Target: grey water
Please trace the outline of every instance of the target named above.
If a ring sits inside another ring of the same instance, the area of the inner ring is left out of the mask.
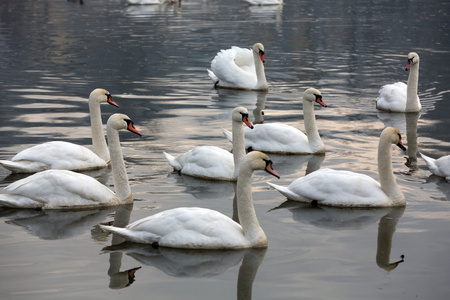
[[[47,141],[62,140],[89,146],[91,142],[87,98],[93,88],[102,87],[108,90],[120,107],[102,106],[103,121],[114,112],[122,112],[131,117],[143,137],[122,133],[121,140],[134,200],[133,206],[97,210],[61,211],[0,210],[0,299],[121,299],[125,298],[190,299],[448,299],[450,272],[450,183],[430,173],[417,150],[435,158],[449,154],[450,65],[450,3],[445,1],[328,1],[285,0],[282,7],[254,7],[237,0],[183,0],[182,5],[128,6],[124,0],[85,0],[83,4],[61,0],[1,0],[0,5],[0,159],[9,159],[22,149]],[[248,108],[254,121],[282,122],[304,130],[301,97],[306,87],[319,88],[328,107],[315,107],[318,129],[327,148],[326,156],[270,156],[281,179],[269,178],[265,172],[256,172],[253,179],[253,196],[259,221],[269,240],[268,250],[223,251],[160,251],[133,244],[117,245],[118,241],[99,230],[98,224],[113,221],[127,223],[166,209],[183,206],[207,207],[231,216],[233,212],[234,184],[209,182],[178,175],[167,164],[162,152],[179,154],[197,145],[215,145],[231,150],[231,144],[222,136],[221,127],[230,129],[231,110],[239,104]],[[361,172],[378,179],[376,160],[378,137],[384,127],[393,125],[400,129],[409,152],[393,149],[393,170],[407,201],[406,207],[393,209],[347,209],[317,208],[288,201],[265,183],[270,180],[284,186],[308,172],[325,167]],[[265,45],[265,71],[270,87],[268,93],[214,89],[206,71],[217,52],[230,46],[251,47],[256,41]],[[388,114],[376,111],[375,102],[381,85],[407,80],[406,56],[411,50],[420,54],[419,94],[423,107],[421,114]],[[24,176],[11,176],[7,170],[0,169],[0,188]],[[90,174],[113,189],[109,169]],[[405,156],[413,160],[410,166],[405,165]]]

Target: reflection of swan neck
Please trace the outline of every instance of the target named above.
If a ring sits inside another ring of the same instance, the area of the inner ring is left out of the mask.
[[[417,169],[417,154],[418,150],[417,137],[417,127],[418,119],[420,115],[420,113],[407,113],[406,115],[405,113],[406,123],[406,129],[407,147],[408,145],[407,151],[410,162],[409,161],[410,165],[409,167],[413,169]]]
[[[255,247],[261,246],[266,246],[267,239],[264,232],[260,226],[254,209],[252,197],[251,177],[253,172],[251,168],[245,165],[245,160],[241,167],[238,178],[237,183],[237,200],[238,212],[239,220],[243,230],[245,236],[251,245]]]
[[[262,249],[251,249],[244,257],[239,272],[237,287],[237,300],[250,300],[252,297],[252,288],[254,280],[256,276],[257,271],[263,260],[267,249],[266,248]]]
[[[132,202],[132,195],[124,162],[122,150],[120,145],[119,132],[115,129],[107,125],[107,134],[108,140],[111,159],[111,164],[116,195],[117,195],[118,199],[124,203]]]
[[[110,162],[110,157],[103,129],[103,125],[101,117],[100,106],[98,102],[89,99],[89,106],[91,126],[92,140],[94,151],[98,156],[107,162]]]
[[[403,255],[402,259],[393,263],[390,263],[390,255],[391,251],[393,234],[394,234],[396,230],[396,226],[406,207],[398,207],[400,208],[395,208],[389,213],[380,219],[378,230],[377,247],[376,262],[379,267],[389,272],[397,267],[399,263],[403,262]]]
[[[420,104],[417,93],[418,92],[418,88],[419,66],[419,62],[413,64],[410,69],[410,72],[407,83],[407,95],[406,108],[406,112],[413,111],[415,112],[420,110],[419,106]]]
[[[312,152],[314,153],[325,147],[320,137],[317,127],[315,118],[314,107],[314,102],[309,101],[307,100],[303,100],[303,104],[304,124],[306,133]]]
[[[378,167],[379,177],[381,188],[391,200],[393,206],[404,205],[405,201],[404,196],[398,187],[396,180],[394,176],[392,167],[391,150],[391,144],[390,140],[383,137],[380,138],[378,149]]]

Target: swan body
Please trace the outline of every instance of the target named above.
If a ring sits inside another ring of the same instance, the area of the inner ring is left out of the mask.
[[[450,180],[450,155],[444,156],[437,159],[434,159],[425,155],[421,153],[420,152],[421,157],[425,160],[430,171],[435,175],[446,178],[446,180]]]
[[[255,124],[253,131],[245,130],[245,147],[249,150],[256,150],[270,153],[287,154],[316,154],[325,152],[325,147],[321,139],[317,129],[314,112],[314,101],[325,107],[327,105],[323,102],[321,94],[317,89],[309,88],[303,93],[303,103],[304,119],[306,131],[306,135],[295,127],[280,123],[271,123]],[[230,133],[223,129],[225,137],[232,141],[232,137]]]
[[[6,160],[0,160],[0,165],[14,173],[33,173],[51,169],[79,171],[84,171],[98,169],[106,167],[110,161],[110,157],[109,152],[104,135],[100,109],[100,103],[108,103],[117,107],[119,106],[113,101],[110,93],[103,89],[96,89],[89,95],[89,106],[91,122],[92,137],[94,152],[83,146],[67,142],[59,141],[48,142],[25,149],[14,156],[10,161]]]
[[[266,6],[269,5],[279,5],[283,4],[283,0],[244,0],[247,2],[252,5]]]
[[[403,150],[406,150],[401,141],[401,137],[399,132],[396,128],[388,127],[381,134],[378,150],[378,167],[380,183],[366,175],[348,171],[344,171],[329,169],[324,169],[318,170],[295,180],[287,187],[278,186],[269,182],[268,184],[276,189],[289,199],[304,202],[308,202],[317,201],[318,205],[323,205],[347,207],[374,207],[405,206],[406,202],[403,194],[398,187],[392,170],[391,153],[391,144],[395,144]]]
[[[108,226],[101,226],[104,230],[118,235],[132,242],[149,244],[162,247],[196,249],[233,249],[259,247],[267,247],[267,239],[265,234],[258,222],[254,208],[251,192],[251,177],[254,170],[265,170],[274,176],[279,177],[277,173],[272,169],[272,163],[267,155],[256,151],[247,154],[242,163],[239,173],[237,184],[237,198],[239,218],[241,225],[237,223],[227,216],[213,210],[194,207],[183,207],[167,210],[136,221],[123,228]]]
[[[220,51],[211,62],[211,70],[207,70],[216,87],[237,89],[256,90],[268,90],[268,85],[265,76],[263,63],[265,62],[264,55],[264,47],[260,42],[253,45],[252,50],[233,46],[229,49]]]
[[[127,4],[130,5],[156,5],[160,4],[164,2],[164,0],[127,0]]]
[[[64,208],[82,208],[115,205],[132,202],[132,196],[121,151],[118,131],[121,129],[127,129],[134,133],[141,135],[134,127],[132,122],[126,115],[120,114],[114,114],[109,119],[107,125],[107,132],[111,156],[111,163],[114,185],[116,190],[116,194],[93,178],[86,175],[66,170],[46,170],[17,181],[5,187],[6,194],[0,194],[0,206],[6,207],[19,208],[59,209]]]
[[[405,70],[410,70],[407,84],[399,82],[382,86],[379,92],[379,96],[376,103],[377,109],[393,112],[420,112],[422,107],[417,93],[418,87],[419,65],[419,57],[417,53],[413,52],[408,54],[408,62]]]
[[[233,154],[221,148],[213,146],[199,146],[175,157],[165,152],[163,152],[170,165],[176,170],[183,174],[207,179],[235,181],[238,173],[240,164],[245,155],[244,134],[243,123],[253,129],[253,125],[248,118],[248,111],[243,107],[236,107],[232,113],[232,126],[233,136],[235,140],[233,143]]]

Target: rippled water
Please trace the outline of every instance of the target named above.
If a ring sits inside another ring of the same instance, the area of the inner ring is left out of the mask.
[[[21,150],[43,141],[63,140],[90,145],[90,135],[87,96],[96,87],[108,88],[120,108],[102,106],[103,118],[120,111],[130,116],[144,137],[121,134],[123,149],[135,201],[134,206],[101,210],[42,212],[19,210],[0,210],[1,299],[121,299],[125,297],[208,299],[388,299],[446,299],[450,265],[446,257],[449,249],[450,183],[430,174],[422,158],[411,169],[404,165],[406,155],[415,158],[415,150],[405,154],[396,148],[393,152],[394,172],[408,203],[405,209],[348,209],[314,208],[289,202],[264,183],[271,179],[263,172],[254,173],[255,211],[270,243],[267,251],[202,252],[156,251],[141,246],[111,247],[116,241],[99,230],[98,223],[113,221],[127,223],[169,208],[184,206],[208,207],[232,216],[234,189],[233,183],[214,183],[177,175],[166,163],[161,151],[178,154],[196,145],[216,145],[231,150],[231,145],[222,136],[221,127],[230,128],[231,110],[238,105],[246,106],[259,119],[262,108],[265,122],[283,122],[303,129],[301,94],[309,85],[320,89],[328,108],[315,107],[319,131],[327,148],[326,156],[271,156],[281,179],[276,182],[285,186],[296,178],[320,167],[330,167],[361,172],[377,179],[376,152],[379,134],[386,124],[398,126],[409,149],[417,149],[433,157],[447,155],[450,144],[449,116],[449,5],[440,1],[289,1],[279,7],[250,7],[243,1],[183,0],[182,6],[127,6],[125,1],[86,0],[84,4],[62,1],[7,1],[0,2],[0,159],[8,159]],[[249,47],[256,42],[264,43],[266,50],[266,74],[270,87],[268,93],[214,89],[206,71],[216,52],[232,45]],[[407,80],[406,53],[417,51],[420,57],[419,95],[424,108],[420,115],[387,114],[374,109],[378,90],[383,84]],[[1,188],[20,178],[0,169]],[[108,169],[90,174],[110,186],[112,182]],[[137,267],[132,284],[126,271]]]

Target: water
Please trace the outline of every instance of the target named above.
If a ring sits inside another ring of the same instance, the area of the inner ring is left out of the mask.
[[[447,156],[450,143],[449,118],[449,4],[438,1],[286,1],[283,7],[250,7],[244,1],[184,0],[181,6],[128,7],[124,1],[85,1],[84,5],[62,1],[6,1],[0,3],[0,159],[8,159],[21,150],[35,144],[53,140],[65,140],[89,146],[90,136],[87,96],[96,86],[108,89],[120,107],[102,106],[103,119],[118,111],[130,116],[144,137],[121,133],[122,145],[135,201],[134,206],[101,210],[42,212],[15,210],[0,210],[1,299],[121,299],[125,297],[148,297],[162,299],[250,299],[447,299],[450,264],[446,258],[449,247],[449,182],[431,175],[421,157],[411,169],[404,165],[406,153],[393,149],[393,165],[397,180],[409,204],[403,209],[348,209],[314,208],[287,201],[264,183],[269,180],[285,185],[313,169],[327,167],[357,171],[378,179],[375,157],[379,134],[386,124],[394,123],[401,128],[406,147],[419,150],[433,157]],[[143,246],[109,247],[116,242],[99,230],[98,224],[119,219],[126,223],[166,209],[182,206],[198,206],[211,208],[232,216],[233,183],[213,183],[180,176],[172,172],[161,152],[179,154],[196,145],[216,145],[231,150],[231,145],[221,136],[221,127],[230,129],[231,109],[242,104],[251,111],[264,108],[266,122],[283,122],[303,129],[301,94],[309,86],[320,89],[328,108],[315,107],[318,127],[328,151],[325,156],[271,156],[281,179],[270,178],[263,172],[255,172],[253,188],[256,212],[269,241],[267,251],[205,252],[153,251]],[[216,52],[231,45],[249,47],[257,41],[266,47],[266,74],[270,87],[268,93],[215,90],[205,71]],[[406,53],[416,51],[420,56],[419,94],[424,108],[420,115],[385,114],[375,111],[375,101],[381,84],[407,80]],[[1,188],[20,178],[0,168]],[[112,187],[112,180],[107,170],[92,175]],[[131,284],[126,271],[137,267],[134,280]]]

